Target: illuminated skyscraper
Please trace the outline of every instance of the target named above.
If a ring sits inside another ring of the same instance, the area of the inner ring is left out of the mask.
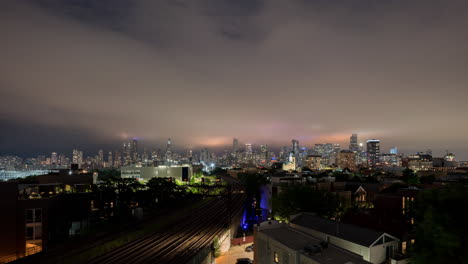
[[[51,157],[51,164],[53,165],[57,165],[58,163],[58,157],[56,152],[52,152]]]
[[[245,144],[245,152],[249,154],[252,154],[253,153],[252,144]]]
[[[83,152],[76,149],[73,149],[72,156],[72,163],[74,164],[78,164],[79,168],[80,168],[83,163]]]
[[[233,153],[235,153],[239,151],[239,143],[237,138],[233,138]]]
[[[380,140],[373,139],[367,141],[367,152],[368,166],[371,168],[375,168],[375,166],[379,164],[380,160]]]
[[[111,167],[112,168],[114,164],[113,165],[113,160],[112,151],[109,151],[108,154],[108,167]]]
[[[97,162],[99,166],[102,166],[104,161],[104,154],[102,149],[98,151],[98,157]]]
[[[270,154],[268,150],[268,146],[266,145],[260,145],[260,163],[263,164],[268,163],[269,161],[269,154]]]
[[[398,148],[397,147],[394,147],[390,148],[390,154],[395,155],[399,154],[398,153]]]
[[[139,155],[138,152],[138,138],[133,138],[133,139],[131,147],[132,160],[134,163],[138,162]]]
[[[300,154],[299,153],[299,141],[294,139],[292,141],[292,151],[294,155]]]
[[[349,150],[356,152],[359,151],[358,139],[358,135],[356,134],[352,134],[351,138],[350,136],[350,141]]]
[[[126,166],[131,164],[132,162],[131,147],[131,143],[124,142],[123,145],[122,154],[123,152],[123,165]]]

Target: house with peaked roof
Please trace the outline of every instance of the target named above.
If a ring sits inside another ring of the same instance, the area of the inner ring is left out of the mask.
[[[366,261],[377,264],[382,263],[393,257],[398,250],[399,246],[399,239],[389,234],[349,224],[341,223],[322,218],[311,213],[303,213],[298,215],[292,216],[289,226],[294,229],[312,236],[326,243],[340,248],[360,256]]]

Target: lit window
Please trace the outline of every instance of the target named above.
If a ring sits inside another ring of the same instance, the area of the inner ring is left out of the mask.
[[[275,263],[279,263],[279,254],[276,252],[274,252],[274,261]]]
[[[407,242],[405,241],[403,242],[402,243],[402,253],[405,254],[406,252],[407,246]]]

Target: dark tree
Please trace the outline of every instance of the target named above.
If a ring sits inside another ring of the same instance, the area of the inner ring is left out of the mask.
[[[420,182],[419,178],[415,172],[414,174],[414,171],[408,168],[407,168],[403,171],[403,175],[401,178],[402,181],[407,184],[411,185],[415,185],[420,184]]]
[[[451,186],[440,189],[428,190],[421,192],[416,201],[415,208],[416,219],[415,232],[415,244],[411,251],[412,255],[412,262],[416,264],[430,263],[434,264],[451,263],[468,263],[468,226],[466,223],[466,208],[468,208],[468,188],[465,186],[458,185],[456,186]]]
[[[347,204],[345,201],[335,194],[327,191],[317,190],[311,186],[303,185],[292,185],[284,188],[282,192],[277,197],[273,198],[273,206],[274,214],[286,220],[290,215],[302,212],[313,212],[321,216],[334,219],[339,218],[347,210]]]

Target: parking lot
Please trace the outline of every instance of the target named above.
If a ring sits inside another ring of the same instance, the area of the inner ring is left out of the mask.
[[[249,258],[253,260],[253,252],[246,252],[245,249],[248,246],[253,245],[251,244],[252,243],[238,246],[232,246],[228,252],[222,254],[220,257],[216,258],[216,264],[235,264],[237,259],[240,258]]]

